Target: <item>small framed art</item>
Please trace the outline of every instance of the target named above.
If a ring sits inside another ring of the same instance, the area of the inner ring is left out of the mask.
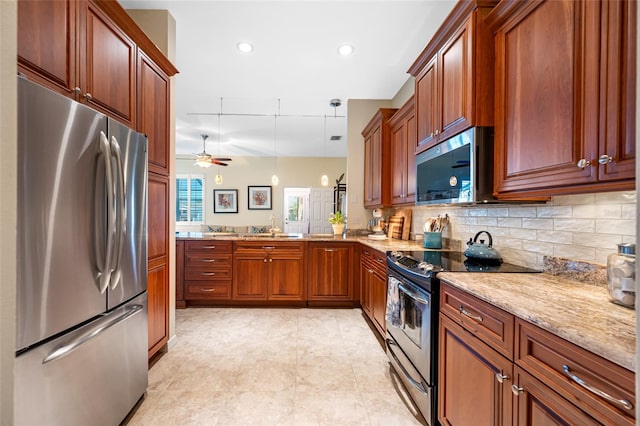
[[[248,186],[248,210],[272,210],[272,186]]]
[[[230,189],[220,190],[217,189],[213,191],[214,193],[214,213],[238,213],[238,190],[234,189]]]

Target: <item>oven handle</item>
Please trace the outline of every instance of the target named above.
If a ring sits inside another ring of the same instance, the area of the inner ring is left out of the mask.
[[[424,305],[429,306],[429,302],[418,294],[405,286],[401,284],[398,284],[398,288],[414,300],[423,304]]]
[[[391,346],[393,345],[398,346],[392,339],[387,338],[385,339],[388,351],[392,356],[404,375],[412,386],[422,393],[428,396],[427,386],[422,382],[418,382],[413,379],[395,354]]]

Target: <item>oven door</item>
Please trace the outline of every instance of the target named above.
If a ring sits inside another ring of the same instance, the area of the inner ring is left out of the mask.
[[[388,317],[399,309],[399,321],[387,321],[387,331],[405,355],[428,384],[432,385],[430,365],[431,361],[431,294],[407,280],[401,277],[390,274],[388,278],[389,298],[388,296],[387,311]]]

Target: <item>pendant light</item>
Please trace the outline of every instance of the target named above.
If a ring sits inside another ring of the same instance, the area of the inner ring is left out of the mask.
[[[273,186],[277,186],[279,183],[279,178],[277,174],[277,119],[280,109],[280,101],[278,98],[278,112],[274,116],[274,150],[273,154],[274,158],[274,171],[271,180]]]
[[[325,167],[325,173],[326,171],[326,162],[327,164],[326,155],[326,130],[327,122],[326,115],[324,115],[324,121],[323,142],[323,152],[324,160],[323,160]],[[329,183],[329,179],[326,173],[321,176],[321,184],[323,187],[327,187]]]
[[[220,112],[218,115],[217,131],[218,141],[218,156],[220,156],[220,147],[221,143],[220,136],[221,128],[220,123],[222,112],[222,96],[220,99],[221,106],[220,108]],[[217,168],[217,173],[215,177],[215,184],[220,185],[223,183],[223,178],[220,172],[220,165],[218,165]]]

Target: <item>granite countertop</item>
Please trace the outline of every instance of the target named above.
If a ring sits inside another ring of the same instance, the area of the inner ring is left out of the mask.
[[[636,371],[635,352],[635,334],[636,315],[635,311],[609,302],[607,288],[586,284],[544,273],[538,274],[463,273],[443,272],[437,276],[455,287],[466,291],[481,299],[534,324],[581,347],[634,372]]]

